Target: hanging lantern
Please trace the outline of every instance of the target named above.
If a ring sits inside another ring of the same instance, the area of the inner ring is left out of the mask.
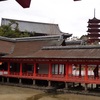
[[[15,0],[24,8],[29,8],[30,6],[31,0]]]

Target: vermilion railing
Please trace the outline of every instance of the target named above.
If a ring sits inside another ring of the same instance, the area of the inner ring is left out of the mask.
[[[66,76],[63,74],[53,74],[52,77],[55,78],[64,78]]]
[[[37,77],[48,77],[48,74],[36,74]]]
[[[23,71],[22,76],[33,76],[33,73],[24,72]]]
[[[20,75],[20,73],[18,72],[10,72],[9,75]]]

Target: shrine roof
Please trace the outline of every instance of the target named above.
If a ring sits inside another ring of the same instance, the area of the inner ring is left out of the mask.
[[[82,46],[84,45],[79,45],[77,46],[67,46],[61,47],[63,46],[49,47],[45,47],[41,50],[40,50],[34,54],[33,53],[33,57],[38,58],[67,58],[65,59],[69,58],[67,59],[74,58],[90,58],[88,59],[92,58],[95,59],[96,58],[100,58],[100,46],[97,46],[93,45],[95,46],[87,45]]]
[[[61,31],[58,24],[49,23],[37,22],[28,21],[20,20],[12,19],[2,18],[1,23],[1,25],[10,25],[8,24],[12,22],[10,21],[13,21],[18,24],[18,27],[21,32],[26,32],[26,31],[30,33],[37,33],[41,34],[54,35],[65,33]],[[15,28],[15,24],[13,25],[14,24],[11,25],[12,29]]]
[[[74,58],[81,59],[79,58],[84,59],[86,58],[91,59],[89,58],[94,59],[99,59],[100,57],[100,45],[82,45],[66,46],[62,46],[62,44],[64,41],[64,40],[60,35],[56,35],[54,36],[42,36],[34,37],[18,38],[10,38],[10,39],[8,38],[0,37],[0,56],[4,57],[5,58],[64,58],[69,59],[71,58],[72,59]]]
[[[14,46],[14,42],[8,41],[10,40],[6,41],[2,38],[1,40],[0,38],[0,53],[1,55],[5,54],[3,55],[7,54],[11,54],[13,52]]]
[[[0,48],[1,52],[0,50],[1,53],[5,53],[8,54],[4,57],[9,57],[24,56],[22,57],[27,56],[33,54],[39,50],[44,46],[58,46],[62,44],[64,40],[61,36],[62,35],[54,35],[56,36],[52,35],[54,36],[44,36],[32,37],[18,38],[12,38],[12,39],[1,37],[1,41],[0,39],[1,44],[0,44],[2,48]]]
[[[100,46],[94,46],[96,45],[90,46],[91,45],[86,45],[82,46],[84,45],[72,46],[48,46],[42,47],[43,46],[41,43],[40,47],[41,46],[42,49],[38,49],[37,51],[36,48],[34,53],[33,51],[33,47],[30,53],[28,52],[24,52],[27,51],[27,49],[24,51],[23,50],[23,54],[19,54],[15,53],[8,56],[8,57],[13,58],[60,58],[73,59],[77,58],[78,59],[100,59]],[[47,42],[45,42],[45,46],[46,44],[47,46]],[[37,44],[39,43],[35,43],[35,47]],[[43,43],[44,45],[44,42],[42,42]]]

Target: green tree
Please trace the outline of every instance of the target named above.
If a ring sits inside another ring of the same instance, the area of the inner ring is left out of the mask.
[[[11,20],[9,24],[7,25],[2,25],[0,28],[0,36],[2,36],[12,38],[26,37],[30,37],[34,36],[34,33],[31,34],[26,31],[22,33],[22,31],[21,33],[18,27],[18,23],[16,23],[16,21]],[[15,24],[15,28],[12,29],[11,27],[14,23]]]

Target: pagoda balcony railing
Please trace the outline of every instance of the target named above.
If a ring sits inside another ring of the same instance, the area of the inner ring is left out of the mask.
[[[96,38],[92,39],[93,38],[87,40],[93,42],[95,41],[100,42],[100,39],[94,39]]]
[[[100,29],[88,29],[87,32],[100,32]]]
[[[100,25],[89,25],[86,27],[91,28],[99,28],[100,26]]]
[[[100,37],[100,34],[94,34],[90,33],[92,34],[88,34],[88,37]]]

